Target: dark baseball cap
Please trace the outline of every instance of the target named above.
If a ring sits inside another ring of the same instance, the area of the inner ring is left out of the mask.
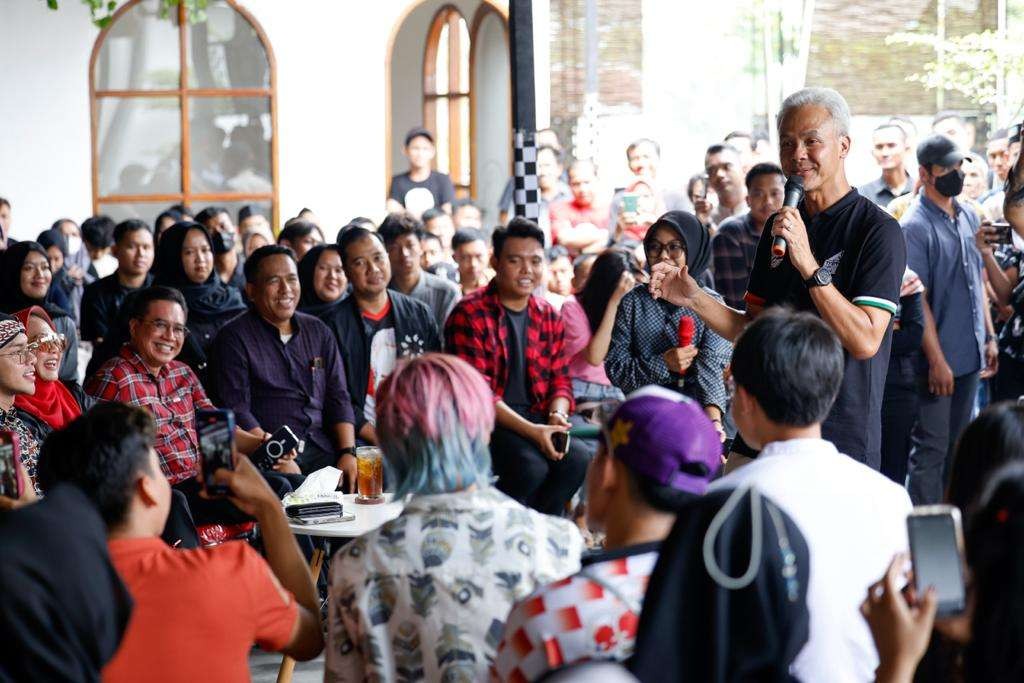
[[[939,134],[935,134],[923,140],[918,146],[916,153],[919,165],[926,166],[934,164],[943,167],[951,167],[963,160],[964,154],[950,138]]]
[[[721,467],[722,444],[717,431],[698,403],[683,395],[662,387],[649,386],[632,393],[619,405],[605,425],[606,444],[613,457],[621,461],[631,470],[658,484],[681,491],[699,495],[705,492],[709,483]]]
[[[405,137],[405,146],[408,146],[413,139],[417,137],[426,137],[433,145],[435,142],[433,135],[430,131],[423,127],[415,127],[408,132]]]

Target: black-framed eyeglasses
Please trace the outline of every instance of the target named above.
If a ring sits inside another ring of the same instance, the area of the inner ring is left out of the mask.
[[[147,320],[144,319],[139,322],[151,325],[159,334],[166,334],[169,330],[174,337],[179,337],[184,338],[189,334],[189,330],[185,325],[175,324],[169,322],[161,319]]]
[[[654,240],[644,243],[645,250],[650,257],[656,258],[660,258],[663,253],[667,252],[668,256],[673,259],[677,259],[684,254],[686,248],[684,243],[680,241],[673,241],[666,244]]]

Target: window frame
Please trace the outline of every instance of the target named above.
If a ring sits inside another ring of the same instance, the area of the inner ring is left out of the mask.
[[[198,88],[189,86],[188,41],[188,18],[184,2],[177,5],[178,54],[180,67],[178,87],[170,89],[97,89],[95,65],[111,29],[122,16],[144,0],[130,0],[116,10],[110,22],[99,34],[94,43],[89,63],[89,90],[90,110],[92,205],[93,215],[98,214],[101,204],[160,202],[181,203],[191,207],[196,203],[211,205],[224,202],[270,201],[272,215],[268,217],[273,227],[280,224],[278,157],[277,102],[277,76],[275,56],[266,34],[259,22],[235,0],[223,0],[253,28],[267,56],[270,82],[268,88]],[[102,98],[119,98],[178,98],[180,112],[181,156],[180,192],[174,193],[127,195],[121,194],[99,195],[99,168],[100,164],[98,144],[99,104]],[[270,124],[270,167],[272,191],[267,193],[229,192],[204,193],[191,191],[191,171],[190,98],[269,98]],[[142,217],[148,221],[152,217]]]
[[[450,3],[439,8],[432,18],[426,40],[423,65],[423,126],[437,136],[436,104],[438,100],[446,100],[448,113],[447,141],[437,140],[438,144],[447,142],[449,166],[447,170],[458,196],[470,195],[474,187],[472,148],[472,113],[474,108],[472,93],[472,51],[473,37],[470,31],[470,24],[458,8]],[[435,85],[437,76],[436,67],[441,31],[448,26],[448,87],[446,93],[438,93]],[[469,45],[468,73],[462,74],[462,38],[460,30],[460,22],[465,26]],[[460,112],[462,100],[467,102],[469,117],[468,127],[464,132]],[[463,143],[468,146],[469,168],[463,169],[462,161]],[[469,182],[465,184],[461,182],[464,175],[468,176]],[[433,167],[437,168],[436,156]]]

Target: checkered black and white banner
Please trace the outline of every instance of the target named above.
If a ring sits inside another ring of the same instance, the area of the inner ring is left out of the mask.
[[[514,212],[516,216],[521,216],[534,221],[538,221],[540,208],[540,201],[536,167],[537,151],[534,131],[515,130],[514,135]]]

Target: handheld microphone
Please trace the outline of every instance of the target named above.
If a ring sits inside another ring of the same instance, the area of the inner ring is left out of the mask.
[[[678,347],[683,348],[692,345],[695,332],[695,324],[693,318],[683,314],[679,321],[678,328]],[[677,384],[681,389],[684,385],[684,381],[681,376]]]
[[[792,175],[787,180],[784,191],[785,192],[783,206],[786,207],[796,207],[803,198],[804,194],[803,179],[800,175]],[[776,236],[773,241],[771,250],[772,256],[781,257],[785,256],[787,249],[787,244],[785,238],[780,236]]]

